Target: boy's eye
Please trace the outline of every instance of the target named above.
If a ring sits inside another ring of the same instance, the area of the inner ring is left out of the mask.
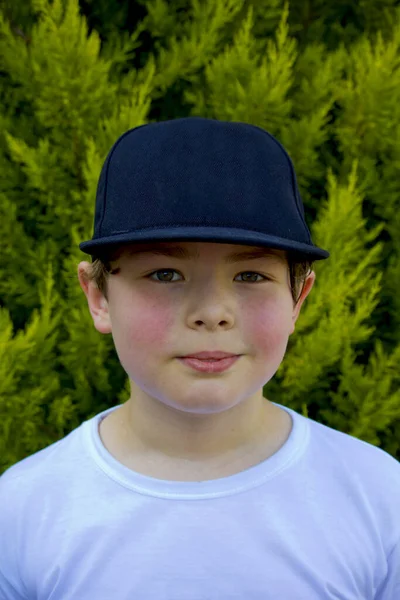
[[[153,280],[151,281],[156,281],[161,283],[165,283],[174,282],[169,276],[173,273],[178,273],[178,271],[171,269],[162,269],[155,271],[145,277]],[[245,283],[259,283],[259,281],[256,281],[255,277],[260,277],[264,280],[271,280],[265,276],[255,272],[249,272],[245,271],[237,275],[240,276],[244,275],[247,277],[242,281]],[[152,276],[157,276],[161,273],[163,275],[168,274],[167,279],[161,280]]]

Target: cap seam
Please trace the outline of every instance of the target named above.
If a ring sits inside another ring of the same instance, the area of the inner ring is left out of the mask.
[[[105,179],[103,199],[103,210],[100,221],[99,226],[99,238],[102,234],[102,227],[104,219],[106,213],[107,199],[107,191],[109,170],[112,157],[116,149],[125,137],[130,133],[148,124],[148,123],[131,128],[119,137],[117,141],[114,144],[112,148],[109,152],[107,159],[107,163],[105,175]]]
[[[305,227],[305,230],[309,243],[312,243],[310,234],[308,230],[308,226],[302,213],[299,207],[298,196],[298,192],[296,184],[296,177],[293,163],[288,153],[281,143],[273,136],[267,131],[259,127],[252,124],[248,124],[249,126],[262,132],[268,136],[281,150],[285,156],[289,166],[291,174],[292,191],[294,192],[294,196],[296,201],[295,203],[298,214],[302,222]]]
[[[271,235],[269,237],[280,238],[297,243],[307,243],[305,242],[299,242],[297,241],[282,235],[277,236],[270,234],[266,234],[262,231],[256,229],[252,229],[247,227],[244,230],[238,227],[229,226],[229,230],[233,229],[241,231],[248,231],[265,235]],[[168,225],[169,227],[178,229],[186,227],[194,229],[198,227],[206,227],[209,229],[215,228],[222,229],[227,229],[227,227],[223,228],[218,226],[208,225],[193,225],[193,222],[188,224],[184,224],[174,225],[175,224]],[[135,229],[135,232],[150,230],[158,230],[156,229],[164,230],[167,225],[161,225],[159,226],[153,226],[143,227],[139,229]],[[132,230],[128,229],[126,230],[121,230],[110,232],[107,237],[127,233],[131,233]]]

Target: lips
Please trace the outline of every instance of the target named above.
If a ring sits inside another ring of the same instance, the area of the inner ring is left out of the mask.
[[[232,355],[227,357],[215,360],[210,359],[204,360],[206,359],[191,358],[185,357],[178,359],[186,366],[199,372],[210,374],[217,374],[222,373],[229,370],[239,359],[242,355]]]
[[[200,360],[212,361],[216,361],[231,357],[238,356],[237,354],[230,353],[219,351],[206,351],[184,356],[180,358],[194,358]]]

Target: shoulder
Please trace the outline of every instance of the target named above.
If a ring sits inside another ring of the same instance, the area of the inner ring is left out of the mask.
[[[0,477],[0,501],[1,505],[6,501],[18,500],[35,491],[43,490],[42,486],[45,481],[50,482],[55,480],[58,473],[62,476],[62,471],[76,454],[76,443],[78,439],[78,427],[63,438],[23,459],[6,469]]]
[[[383,520],[392,519],[400,533],[400,518],[398,514],[398,508],[400,504],[400,462],[383,449],[370,443],[312,420],[308,419],[310,426],[310,437],[309,444],[310,454],[319,465],[319,470],[324,470],[334,478],[349,498],[363,499],[365,505],[369,505],[375,514],[381,515]]]

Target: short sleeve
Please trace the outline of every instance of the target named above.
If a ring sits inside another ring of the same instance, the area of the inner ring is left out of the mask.
[[[26,596],[20,594],[0,570],[0,600],[27,600]],[[1,566],[4,567],[4,565]]]
[[[27,596],[25,592],[25,587],[19,576],[17,564],[18,546],[18,530],[17,525],[19,514],[18,508],[20,505],[16,496],[18,491],[18,479],[11,476],[6,471],[0,478],[0,600],[27,600]]]
[[[375,596],[374,600],[395,600],[400,599],[400,539],[391,552],[388,558],[388,571],[386,576],[380,585]]]

